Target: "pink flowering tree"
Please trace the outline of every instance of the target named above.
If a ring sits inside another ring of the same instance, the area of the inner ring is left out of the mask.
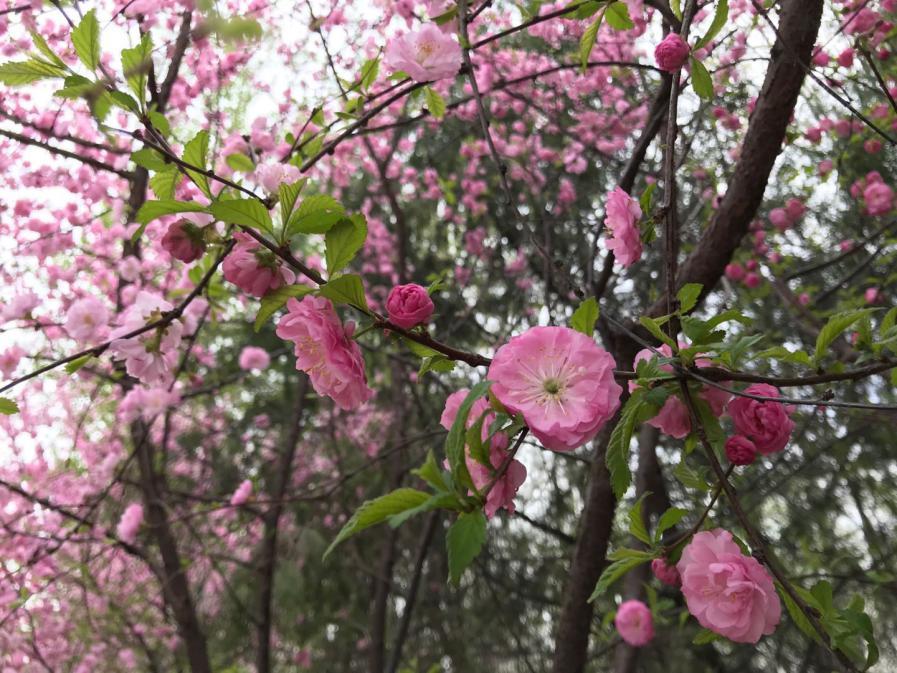
[[[897,408],[897,53],[897,2],[846,0],[597,0],[515,3],[505,0],[99,1],[92,3],[1,0],[0,31],[0,671],[32,672],[519,671],[863,671],[895,668],[893,416]]]

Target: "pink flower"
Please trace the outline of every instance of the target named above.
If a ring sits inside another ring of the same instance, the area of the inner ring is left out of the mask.
[[[252,493],[252,482],[248,479],[243,481],[233,493],[230,500],[230,505],[236,507],[245,504],[249,499]]]
[[[186,263],[192,262],[202,257],[205,250],[205,245],[202,232],[195,224],[184,218],[171,224],[161,240],[161,245],[172,257]]]
[[[729,532],[721,529],[696,533],[683,552],[677,566],[682,579],[682,590],[689,612],[705,627],[735,642],[757,643],[762,635],[772,635],[781,617],[781,605],[772,580],[767,571],[752,557],[743,555]]]
[[[125,510],[116,528],[116,535],[122,541],[128,544],[134,544],[138,532],[142,523],[144,515],[143,507],[139,504],[134,503],[129,505]]]
[[[152,422],[156,417],[164,413],[167,409],[180,401],[180,394],[175,391],[170,391],[165,387],[146,388],[139,386],[131,389],[122,400],[118,408],[118,413],[124,422],[131,422],[139,418],[148,423]]]
[[[243,232],[235,232],[234,237],[238,242],[236,246],[223,262],[222,266],[225,279],[233,283],[246,293],[256,297],[262,297],[270,291],[295,282],[296,277],[293,271],[282,266],[274,254],[268,250],[263,248],[250,236]]]
[[[604,247],[614,252],[616,257],[624,267],[628,267],[640,259],[643,250],[638,227],[638,222],[642,215],[641,209],[637,201],[631,197],[620,187],[617,187],[607,195],[605,224],[611,233],[611,238],[604,238]]]
[[[295,345],[296,368],[308,374],[315,390],[320,394],[331,397],[339,407],[346,410],[355,409],[369,400],[375,393],[367,385],[364,362],[359,345],[351,338],[355,324],[342,325],[329,299],[307,296],[300,301],[292,297],[287,304],[288,312],[279,321],[276,332],[280,338],[293,341]]]
[[[751,289],[757,288],[761,283],[761,277],[756,272],[750,272],[745,275],[744,282],[745,286]]]
[[[732,464],[742,466],[752,464],[756,458],[757,452],[757,448],[753,441],[741,435],[736,435],[727,439],[725,446],[725,452],[728,459]]]
[[[410,31],[399,37],[393,39],[387,44],[384,55],[384,63],[394,71],[403,71],[417,82],[429,82],[441,79],[455,77],[461,66],[462,58],[460,45],[448,35],[432,24],[426,24],[416,31]]]
[[[17,346],[13,346],[0,353],[0,373],[5,378],[11,378],[20,361],[26,352]]]
[[[163,314],[173,309],[172,305],[161,298],[144,291],[140,291],[131,307],[125,312],[123,324],[111,333],[112,340],[109,349],[113,357],[125,360],[127,373],[148,385],[161,385],[169,379],[178,359],[178,348],[183,330],[183,323],[179,320],[173,320],[163,327],[153,329],[135,337],[121,338],[125,335],[161,318]]]
[[[497,351],[488,371],[488,379],[493,382],[492,391],[498,400],[513,413],[521,413],[532,432],[547,448],[558,451],[572,450],[592,439],[618,408],[622,389],[614,380],[613,371],[615,363],[612,356],[585,335],[566,327],[534,327],[515,337]]]
[[[642,647],[651,641],[654,636],[653,620],[650,610],[643,602],[636,600],[629,600],[622,603],[618,608],[614,622],[615,626],[621,637],[626,643],[634,647]]]
[[[779,402],[757,400],[739,396],[729,403],[729,410],[738,433],[753,441],[758,452],[765,455],[782,450],[789,440],[794,424],[789,415],[791,408]],[[744,391],[749,394],[766,397],[780,397],[779,392],[775,387],[768,384],[753,384]]]
[[[679,586],[681,580],[678,569],[675,565],[671,564],[664,558],[656,558],[652,560],[651,567],[653,573],[658,580],[667,585],[675,587]]]
[[[506,471],[491,489],[486,497],[484,509],[487,517],[492,518],[498,510],[503,508],[512,514],[515,510],[514,497],[527,476],[526,467],[519,461],[512,459]],[[475,487],[482,493],[494,480],[496,472],[507,458],[508,436],[503,433],[496,433],[491,439],[489,449],[489,460],[491,467],[482,464],[470,455],[469,446],[465,446],[465,462]],[[485,398],[479,398],[471,407],[466,426],[471,428],[484,413],[481,437],[484,442],[489,438],[489,428],[496,417]],[[455,421],[460,406],[469,393],[468,389],[461,389],[448,397],[439,423],[449,431]]]
[[[865,302],[868,304],[873,304],[877,303],[880,299],[880,292],[878,288],[874,287],[866,288],[864,295]]]
[[[791,198],[786,202],[785,209],[786,213],[791,222],[793,223],[804,215],[806,211],[806,207],[800,199],[795,198]]]
[[[676,33],[670,33],[655,47],[654,56],[658,67],[667,72],[675,72],[681,68],[688,58],[690,53],[690,49],[687,43]]]
[[[67,312],[65,322],[63,326],[67,334],[73,339],[80,342],[92,341],[102,335],[106,331],[108,320],[108,311],[103,302],[96,297],[88,296],[73,303]]]
[[[264,370],[270,365],[270,357],[267,351],[262,348],[252,346],[248,346],[242,349],[239,358],[239,365],[242,370]]]
[[[741,281],[745,275],[745,271],[743,266],[736,262],[732,262],[725,267],[725,274],[728,279],[735,281]]]
[[[855,51],[851,48],[845,48],[837,57],[837,61],[839,65],[843,67],[848,68],[852,66],[854,62],[854,57]]]
[[[791,222],[787,212],[784,208],[775,208],[770,211],[769,216],[769,220],[775,227],[781,231],[785,230],[790,226]]]
[[[819,176],[825,176],[829,174],[834,168],[834,164],[832,160],[829,159],[825,159],[819,162],[818,168]]]
[[[268,193],[277,194],[281,183],[291,184],[297,182],[301,177],[301,173],[297,167],[290,164],[274,163],[256,167],[255,176],[256,182],[262,186]]]
[[[887,213],[891,210],[893,203],[894,191],[888,186],[881,182],[872,182],[863,190],[863,198],[866,203],[866,207],[869,214],[873,216],[882,215]]]
[[[435,307],[426,289],[418,284],[412,283],[393,287],[388,295],[386,306],[390,322],[404,329],[409,329],[419,324],[424,323],[431,317]]]
[[[811,297],[808,293],[804,292],[798,296],[798,302],[801,306],[805,306],[809,305],[811,301]]]

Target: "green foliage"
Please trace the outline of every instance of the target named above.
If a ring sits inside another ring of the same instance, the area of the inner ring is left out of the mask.
[[[136,47],[123,49],[121,53],[121,63],[125,79],[131,91],[136,95],[142,109],[145,105],[148,74],[152,65],[152,40],[149,32],[143,34],[140,42]]]
[[[88,363],[93,358],[93,354],[87,354],[72,361],[65,365],[65,369],[66,373],[70,375],[75,373]]]
[[[623,497],[631,482],[631,472],[628,464],[630,445],[633,433],[638,424],[656,415],[658,409],[646,400],[646,390],[638,387],[630,396],[620,413],[620,419],[612,432],[608,444],[605,459],[610,475],[614,494],[619,499]]]
[[[185,163],[205,171],[208,167],[209,131],[202,130],[192,139],[185,145],[183,160]],[[208,176],[196,170],[185,168],[188,175],[206,197],[212,199],[212,193],[210,188]]]
[[[446,538],[446,543],[449,571],[449,579],[453,584],[458,585],[464,572],[480,552],[486,538],[486,518],[481,511],[477,510],[472,512],[462,513],[449,529]]]
[[[655,544],[659,543],[662,538],[664,532],[665,532],[677,524],[688,514],[687,510],[675,507],[671,507],[662,514],[655,530],[653,540]]]
[[[826,355],[831,344],[846,330],[864,317],[875,311],[877,309],[860,309],[843,312],[833,315],[823,327],[817,337],[813,361],[817,365]]]
[[[629,30],[635,26],[629,14],[628,7],[624,2],[618,0],[609,4],[605,11],[605,17],[607,24],[616,30]]]
[[[333,279],[320,287],[318,292],[322,296],[328,298],[337,303],[350,305],[360,309],[367,313],[369,311],[361,277],[354,274],[346,274]]]
[[[628,512],[629,526],[629,531],[631,535],[640,541],[648,545],[651,545],[651,538],[645,525],[642,509],[642,505],[645,498],[650,493],[646,493],[640,496]]]
[[[571,327],[576,330],[590,337],[593,337],[595,326],[599,316],[599,309],[597,301],[594,297],[589,297],[581,303],[571,317]]]
[[[694,47],[695,50],[700,49],[712,41],[725,25],[728,18],[728,0],[718,0],[715,13],[712,22],[704,36],[698,40]]]
[[[260,308],[254,322],[254,331],[259,332],[262,327],[274,313],[284,306],[290,298],[301,297],[315,291],[311,287],[303,285],[288,285],[272,291],[267,294],[261,299]]]
[[[590,55],[596,41],[598,32],[604,17],[605,12],[602,11],[590,25],[585,30],[580,40],[579,49],[579,59],[582,70],[585,71],[588,64]]]
[[[689,312],[695,307],[703,289],[703,285],[696,283],[687,283],[677,293],[677,298],[680,305],[679,310],[683,315]]]
[[[328,273],[332,276],[340,271],[352,261],[365,242],[367,235],[367,224],[363,215],[357,214],[342,219],[327,232],[325,238],[325,256]]]
[[[56,65],[35,59],[27,61],[17,61],[0,64],[0,83],[12,86],[20,86],[44,79],[65,77],[66,70]]]
[[[325,233],[345,216],[345,208],[331,196],[323,194],[317,194],[305,198],[291,216],[286,228],[286,235],[288,239],[297,234],[321,234]]]
[[[80,23],[72,31],[71,35],[74,48],[81,62],[92,71],[97,69],[100,59],[100,29],[95,10],[90,10],[84,16]]]
[[[0,414],[7,415],[11,415],[15,414],[19,412],[19,408],[17,404],[14,400],[4,397],[0,397]]]
[[[611,585],[624,575],[636,567],[651,560],[652,556],[648,554],[632,556],[614,561],[604,569],[592,593],[589,598],[589,602],[593,602],[603,595],[607,591]]]
[[[487,393],[490,385],[490,381],[484,381],[473,386],[460,406],[452,426],[446,438],[445,445],[445,453],[448,460],[452,475],[457,483],[462,483],[466,486],[472,485],[465,463],[465,446],[467,422],[473,404]]]
[[[699,60],[692,56],[690,59],[692,81],[692,85],[696,93],[704,100],[712,100],[714,95],[712,78],[704,65]]]
[[[242,153],[231,153],[225,159],[226,163],[232,170],[249,174],[255,170],[255,165],[250,157]]]
[[[259,230],[273,238],[274,233],[272,221],[268,210],[257,199],[230,199],[213,202],[209,207],[209,211],[218,219],[224,222],[248,227]]]
[[[278,192],[280,205],[281,219],[284,229],[289,221],[299,195],[307,182],[307,178],[303,178],[291,184],[283,183],[279,185]]]
[[[445,116],[446,108],[446,102],[438,92],[431,87],[428,86],[424,88],[424,95],[427,108],[432,116],[437,119],[441,119]]]

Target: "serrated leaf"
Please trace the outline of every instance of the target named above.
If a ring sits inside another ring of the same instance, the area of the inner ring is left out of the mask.
[[[631,557],[615,561],[607,566],[602,573],[588,601],[592,602],[604,594],[612,584],[632,569],[650,560],[650,555],[648,558],[636,557]]]
[[[656,407],[645,402],[645,388],[637,388],[630,396],[620,413],[620,419],[611,434],[606,451],[605,459],[610,475],[612,485],[615,495],[619,500],[623,497],[631,482],[631,472],[629,468],[629,452],[631,439],[635,428],[642,421],[652,417],[656,412]]]
[[[714,94],[712,78],[703,64],[697,58],[691,57],[689,59],[691,67],[692,85],[698,96],[705,100],[712,100]]]
[[[150,69],[152,65],[152,40],[149,32],[145,32],[142,37],[140,43],[134,47],[123,49],[121,53],[121,62],[124,75],[130,89],[137,97],[141,104],[145,104],[146,98],[146,86]]]
[[[376,80],[379,73],[380,65],[380,61],[379,57],[376,57],[368,60],[362,65],[359,81],[360,86],[363,91],[369,89]]]
[[[477,400],[486,395],[491,384],[491,381],[483,381],[472,387],[459,407],[454,421],[445,440],[445,452],[451,472],[457,483],[467,481],[463,478],[467,473],[465,458],[465,446],[467,423],[472,406]]]
[[[688,465],[686,461],[686,454],[684,451],[680,461],[673,471],[673,476],[685,486],[689,488],[693,488],[704,492],[708,492],[710,487],[703,475],[699,472]]]
[[[708,44],[721,30],[725,25],[728,18],[728,0],[719,0],[716,9],[712,23],[705,34],[695,45],[694,49],[696,50],[701,48]]]
[[[571,328],[593,338],[595,326],[600,313],[597,301],[594,297],[589,297],[580,304],[571,317]]]
[[[0,64],[0,83],[12,86],[20,86],[44,79],[65,77],[66,71],[43,61],[33,60],[29,61],[19,61]]]
[[[275,312],[285,305],[290,298],[295,298],[304,296],[313,292],[314,288],[302,285],[289,285],[270,292],[261,299],[259,311],[254,322],[254,331],[259,332],[261,328]]]
[[[777,581],[775,585],[790,617],[797,627],[808,637],[818,643],[820,639],[819,635],[811,623],[791,597],[782,587]]]
[[[291,217],[286,229],[288,237],[298,234],[320,234],[325,233],[345,216],[345,209],[337,200],[327,194],[310,195],[302,201]]]
[[[192,139],[187,143],[184,149],[183,162],[204,170],[207,168],[207,162],[209,143],[209,135],[208,131],[202,130]],[[206,197],[212,199],[212,194],[210,189],[208,176],[195,170],[184,168],[188,175]]]
[[[663,331],[661,323],[657,320],[646,316],[641,316],[639,321],[656,339],[670,346],[674,351],[678,349],[678,344]]]
[[[74,48],[81,62],[92,71],[97,69],[100,59],[100,27],[96,17],[95,10],[91,10],[84,15],[79,25],[72,30],[71,37]]]
[[[455,494],[441,492],[432,495],[429,499],[420,505],[406,510],[389,518],[388,523],[392,528],[396,528],[400,526],[409,519],[419,514],[439,509],[443,509],[453,511],[460,511],[461,507],[461,502]]]
[[[429,86],[424,88],[424,94],[426,106],[431,115],[437,119],[441,119],[444,117],[446,110],[446,102],[436,90]]]
[[[358,214],[341,220],[326,233],[325,240],[325,256],[328,273],[331,277],[348,265],[364,245],[367,235],[367,224],[363,215]]]
[[[634,23],[630,17],[627,5],[621,1],[616,1],[607,6],[605,13],[605,18],[609,26],[617,30],[628,30],[634,27]]]
[[[176,191],[182,177],[182,174],[175,165],[164,170],[157,171],[150,177],[149,182],[153,192],[158,199],[169,200],[174,198]]]
[[[818,364],[826,354],[830,345],[846,330],[859,320],[875,311],[876,310],[867,308],[843,312],[833,315],[823,327],[820,332],[817,338],[816,345],[813,357],[813,361]]]
[[[66,373],[70,375],[75,373],[89,362],[93,358],[93,354],[87,354],[70,362],[65,365],[65,369]]]
[[[20,412],[20,410],[17,403],[13,400],[5,397],[0,397],[0,414],[7,415],[12,415]]]
[[[586,29],[580,39],[579,48],[579,58],[581,67],[584,72],[586,68],[593,48],[597,38],[601,23],[604,17],[604,12],[601,12],[591,24]]]
[[[486,538],[486,519],[483,513],[478,510],[470,513],[462,513],[449,529],[446,539],[449,573],[449,579],[454,585],[458,585],[464,572],[480,552]]]
[[[302,178],[294,183],[282,183],[279,185],[278,192],[281,214],[281,221],[285,228],[295,207],[296,200],[307,182],[307,178]]]
[[[269,212],[262,203],[255,199],[230,199],[213,202],[209,207],[209,212],[218,219],[227,223],[250,227],[261,231],[273,236],[273,226]]]
[[[52,65],[54,65],[63,70],[67,70],[66,64],[64,62],[49,46],[45,39],[39,34],[33,30],[29,30],[34,46],[47,58]]]
[[[443,476],[443,472],[437,463],[432,449],[428,451],[427,457],[423,465],[419,468],[412,470],[412,474],[418,476],[431,486],[438,491],[448,491],[450,487]]]
[[[165,215],[184,212],[207,212],[206,207],[194,202],[185,202],[170,200],[151,200],[145,202],[136,215],[135,220],[143,226],[139,231],[141,235],[144,227],[151,221]],[[131,240],[139,239],[139,234],[135,233]]]
[[[232,170],[245,173],[251,173],[255,170],[255,166],[250,157],[242,153],[233,153],[226,156],[225,161],[226,163]]]
[[[629,531],[631,535],[640,541],[648,545],[651,545],[651,539],[644,521],[642,510],[644,499],[648,494],[646,493],[639,497],[630,509],[628,513],[629,525]]]
[[[703,289],[703,285],[698,283],[689,283],[684,285],[677,293],[677,299],[679,300],[681,313],[686,314],[694,308]]]
[[[346,304],[357,307],[367,313],[369,311],[361,277],[355,274],[346,274],[331,280],[319,288],[320,295],[340,304]]]
[[[326,559],[335,547],[350,537],[370,527],[386,521],[390,517],[404,511],[418,506],[430,498],[430,494],[411,488],[400,488],[388,494],[362,504],[340,531],[337,536],[324,553],[323,558]]]
[[[662,514],[658,522],[654,535],[654,541],[659,542],[662,538],[662,534],[680,522],[687,514],[687,510],[682,509],[675,507],[671,507]]]

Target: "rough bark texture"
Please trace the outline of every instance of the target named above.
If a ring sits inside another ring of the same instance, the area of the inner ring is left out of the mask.
[[[778,38],[773,46],[765,80],[747,131],[740,158],[731,175],[728,189],[714,218],[694,249],[681,265],[677,278],[677,288],[687,283],[701,283],[704,288],[702,298],[715,287],[745,234],[762,200],[769,177],[785,137],[785,133],[799,95],[819,27],[823,8],[823,0],[784,0],[781,4]],[[579,537],[572,561],[557,631],[553,673],[582,673],[586,665],[592,608],[586,601],[603,568],[612,525],[615,503],[604,464],[604,455],[609,432],[603,432],[596,442],[595,463],[591,469],[587,503],[582,516]],[[622,367],[630,364],[639,347],[627,334],[606,332],[608,348]],[[652,316],[666,313],[667,301],[663,295],[647,312]]]

